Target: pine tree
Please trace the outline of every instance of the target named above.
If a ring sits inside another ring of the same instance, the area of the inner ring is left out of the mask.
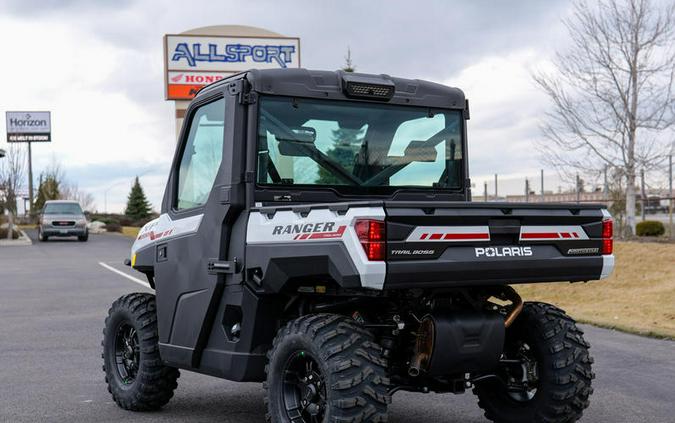
[[[348,46],[347,54],[345,57],[345,65],[342,69],[343,71],[348,72],[353,72],[357,69],[356,68],[353,64],[351,56],[351,51],[349,47]]]
[[[339,164],[346,170],[351,172],[353,169],[355,157],[360,148],[361,138],[363,135],[363,129],[339,128],[332,131],[332,136],[334,144],[331,149],[326,151],[326,155]],[[331,185],[345,184],[347,182],[342,178],[338,177],[325,168],[320,167],[316,184]],[[354,72],[356,68],[352,61],[350,48],[348,47],[347,54],[345,57],[345,64],[342,69],[344,72]]]
[[[340,128],[332,131],[332,136],[334,144],[332,148],[326,151],[326,155],[336,162],[347,171],[351,172],[354,166],[355,158],[359,150],[363,135],[364,129]],[[326,168],[319,168],[317,184],[328,185],[343,185],[348,182],[342,178],[335,175]]]
[[[144,193],[142,186],[140,184],[139,179],[137,176],[128,197],[127,208],[126,206],[125,215],[136,220],[147,218],[150,215],[151,207]]]
[[[46,176],[41,173],[39,184],[37,197],[35,201],[35,210],[42,210],[46,202],[50,200],[56,200],[61,198],[60,188],[60,184],[57,178],[53,175],[48,173]]]

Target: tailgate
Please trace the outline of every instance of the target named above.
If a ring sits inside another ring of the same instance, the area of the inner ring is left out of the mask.
[[[611,272],[614,262],[613,254],[601,254],[611,241],[603,241],[603,221],[611,219],[609,213],[602,205],[491,203],[417,203],[385,202],[387,220],[387,271],[384,288],[446,287],[562,281],[584,281],[604,278]]]

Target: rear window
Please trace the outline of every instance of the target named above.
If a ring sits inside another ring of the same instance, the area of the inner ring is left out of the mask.
[[[49,214],[56,215],[54,214],[63,215],[79,215],[83,214],[82,210],[79,204],[75,203],[46,203],[43,213],[47,215]]]
[[[258,141],[258,184],[282,186],[326,186],[337,191],[352,194],[390,194],[404,188],[440,190],[445,189],[456,190],[462,188],[462,116],[460,111],[454,110],[346,101],[334,101],[280,97],[261,97]]]

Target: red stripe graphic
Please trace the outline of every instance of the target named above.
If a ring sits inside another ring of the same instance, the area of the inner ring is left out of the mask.
[[[423,234],[420,236],[420,240],[424,240],[428,238],[430,240],[487,240],[490,238],[489,233],[435,233],[430,235],[428,234]]]
[[[558,239],[559,237],[558,233],[523,233],[521,237],[521,238],[526,239]]]
[[[461,240],[482,239],[489,239],[489,233],[446,233],[442,239],[449,240]]]
[[[522,239],[559,239],[560,237],[558,233],[523,233],[521,236]]]
[[[295,240],[318,239],[322,239],[341,238],[344,233],[346,229],[346,225],[338,227],[337,231],[331,232],[327,232],[307,233],[296,235]]]

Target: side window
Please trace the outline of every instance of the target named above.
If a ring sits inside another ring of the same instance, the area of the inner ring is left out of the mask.
[[[222,160],[225,108],[225,99],[220,99],[198,108],[192,116],[187,142],[183,151],[178,172],[178,186],[176,208],[180,210],[192,208],[202,205],[206,202],[213,185]]]

